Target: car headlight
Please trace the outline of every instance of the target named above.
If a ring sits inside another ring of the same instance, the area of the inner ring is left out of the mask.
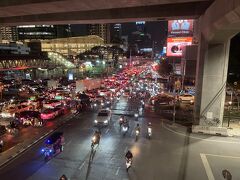
[[[106,124],[109,122],[106,120],[103,122]]]
[[[94,123],[97,123],[99,121],[95,120],[94,119]]]

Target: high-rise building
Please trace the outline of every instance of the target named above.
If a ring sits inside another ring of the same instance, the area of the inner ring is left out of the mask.
[[[0,30],[0,41],[4,40],[9,41],[17,41],[18,39],[17,29],[14,25],[13,27],[8,26],[6,27],[1,27]]]
[[[22,25],[24,26],[19,26],[17,27],[19,40],[24,40],[22,41],[29,40],[37,40],[50,39],[59,38],[63,38],[71,36],[71,29],[70,25]]]
[[[139,21],[137,22],[136,23],[136,28],[135,26],[136,30],[135,31],[131,33],[129,40],[129,43],[133,45],[134,43],[137,46],[138,50],[144,49],[148,48],[146,49],[152,48],[152,45],[151,34],[147,33],[146,24],[145,26],[145,21]]]
[[[110,43],[110,25],[108,24],[89,24],[87,28],[88,34],[89,35],[96,35],[102,38],[103,38],[105,43]]]
[[[117,43],[122,44],[122,37],[121,39],[122,33],[122,25],[120,24],[113,24],[111,27],[111,43]]]
[[[137,21],[136,24],[136,28],[138,32],[145,33],[146,29],[145,28],[145,21]]]
[[[56,33],[56,37],[59,38],[63,38],[72,37],[72,33],[71,26],[70,24],[68,25],[54,25],[54,26]]]

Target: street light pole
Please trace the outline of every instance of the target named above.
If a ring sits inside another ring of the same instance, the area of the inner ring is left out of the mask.
[[[173,107],[173,124],[175,124],[176,108],[176,91],[174,87],[174,97],[173,104],[174,102]]]
[[[232,105],[232,101],[229,101],[228,105],[229,104],[228,110],[229,112],[228,121],[228,128],[230,126],[231,114]]]

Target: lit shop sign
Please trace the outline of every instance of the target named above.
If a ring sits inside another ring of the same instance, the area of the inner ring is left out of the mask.
[[[145,24],[145,21],[138,21],[137,20],[136,25],[140,25]]]
[[[180,38],[167,38],[167,56],[174,56],[181,57],[182,55],[182,51],[183,47],[187,45],[191,45],[192,43],[192,37],[184,37]]]
[[[139,50],[142,52],[152,52],[152,48],[143,48]]]
[[[172,20],[168,21],[168,37],[186,37],[193,36],[193,20]]]

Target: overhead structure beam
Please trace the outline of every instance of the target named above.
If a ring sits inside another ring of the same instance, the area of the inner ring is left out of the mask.
[[[197,18],[204,13],[206,9],[211,5],[211,1],[200,1],[198,2],[193,2],[170,4],[154,5],[150,6],[132,7],[121,8],[109,9],[96,10],[84,11],[62,12],[58,13],[47,13],[21,16],[3,17],[0,18],[1,25],[10,25],[45,24],[73,24],[79,23],[83,24],[96,23],[126,22],[141,20],[153,21],[160,20],[164,20],[180,18]]]

